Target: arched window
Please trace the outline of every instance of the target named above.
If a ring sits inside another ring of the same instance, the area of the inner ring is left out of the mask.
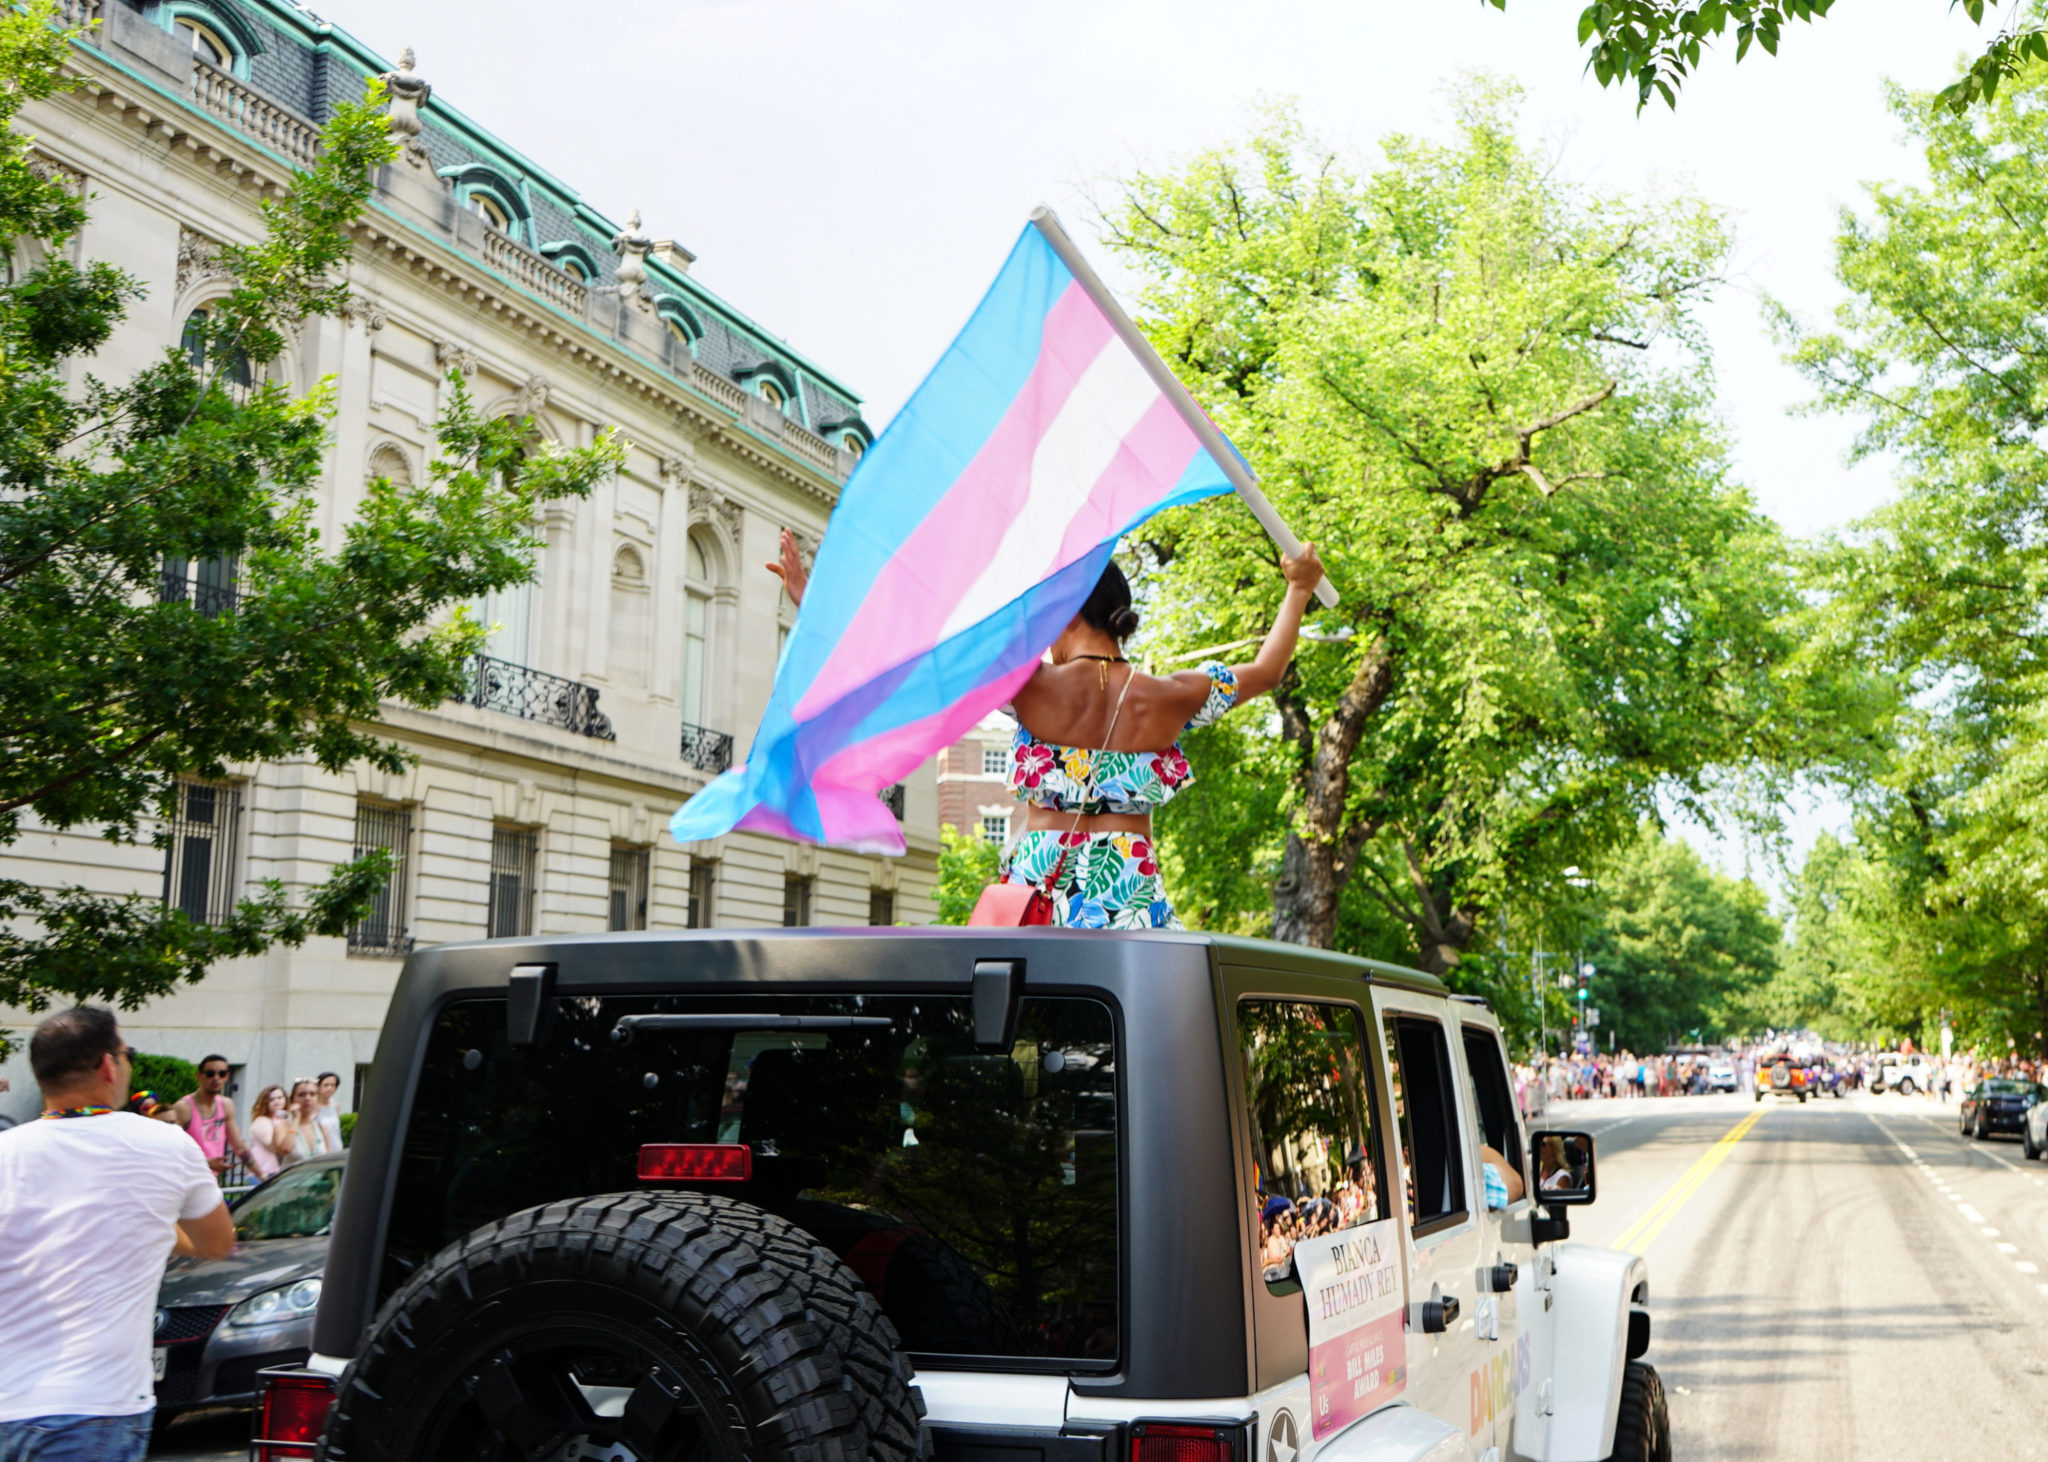
[[[464,201],[465,208],[481,217],[489,226],[502,233],[510,234],[512,226],[512,214],[506,204],[491,192],[481,187],[471,187]]]
[[[212,311],[202,306],[188,314],[181,336],[181,346],[194,366],[203,376],[208,374],[208,356],[209,352],[208,329],[212,319]],[[253,373],[248,357],[238,347],[232,361],[218,373],[221,383],[235,390],[245,390],[252,385]]]
[[[867,444],[858,433],[848,432],[842,436],[842,445],[847,452],[857,459],[864,453]]]
[[[193,55],[219,69],[233,71],[236,52],[213,27],[191,15],[176,15],[172,21],[173,33],[182,40],[188,40]]]
[[[710,662],[713,594],[716,588],[713,553],[699,533],[692,532],[688,537],[685,568],[685,599],[683,662],[680,695],[683,722],[700,728],[706,725],[706,693]]]
[[[687,351],[692,345],[692,338],[684,323],[673,315],[664,315],[663,318],[666,329],[672,338],[681,344]]]
[[[581,261],[572,255],[562,255],[557,262],[564,272],[578,281],[587,283],[590,277]]]
[[[772,380],[764,377],[756,383],[757,394],[778,410],[785,408],[787,398],[781,388]]]

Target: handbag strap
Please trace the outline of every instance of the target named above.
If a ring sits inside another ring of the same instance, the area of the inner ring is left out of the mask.
[[[1135,667],[1131,667],[1114,705],[1108,727],[1104,735],[1102,749],[1090,753],[1090,774],[1088,788],[1090,793],[1094,793],[1096,759],[1107,750],[1120,716],[1122,707],[1136,675]],[[1063,838],[1061,856],[1041,891],[1049,895],[1057,887],[1072,846]],[[1088,798],[1084,798],[1066,837],[1068,840],[1077,833],[1080,823],[1087,814],[1086,809]]]

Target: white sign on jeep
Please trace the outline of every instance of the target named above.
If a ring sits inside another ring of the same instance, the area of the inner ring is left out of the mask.
[[[1312,1433],[1319,1440],[1398,1396],[1407,1383],[1400,1228],[1391,1218],[1296,1244],[1293,1255],[1308,1307]]]

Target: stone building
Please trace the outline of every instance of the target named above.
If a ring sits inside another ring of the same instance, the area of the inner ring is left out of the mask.
[[[374,74],[390,79],[392,129],[406,144],[357,228],[349,313],[310,321],[271,371],[294,383],[332,378],[339,396],[321,508],[331,542],[374,475],[413,479],[426,471],[448,371],[461,370],[480,407],[534,418],[543,437],[581,444],[611,423],[633,444],[626,471],[587,500],[549,505],[536,525],[538,581],[481,607],[497,627],[465,700],[426,710],[387,704],[380,728],[418,759],[402,776],[360,768],[335,777],[303,762],[239,768],[230,784],[185,788],[169,852],[33,827],[3,855],[10,876],[161,895],[203,918],[261,878],[302,889],[365,846],[392,847],[402,867],[380,911],[348,936],[216,967],[202,983],[126,1017],[132,1045],[192,1059],[217,1049],[259,1083],[330,1069],[342,1072],[344,1102],[358,1091],[403,954],[416,944],[528,932],[650,927],[928,922],[936,863],[937,789],[928,771],[889,793],[912,850],[902,860],[838,854],[745,834],[680,849],[665,834],[671,811],[726,765],[764,707],[791,609],[763,567],[786,524],[813,548],[844,480],[870,438],[857,399],[841,382],[691,279],[691,252],[628,215],[622,225],[438,98],[402,52],[396,65],[287,0],[65,0],[70,22],[99,22],[73,54],[82,87],[26,110],[43,159],[92,195],[78,257],[112,261],[147,285],[120,332],[91,364],[94,374],[122,380],[153,358],[226,288],[213,261],[218,244],[259,237],[259,208],[314,151],[318,124]],[[167,565],[163,592],[202,613],[233,612],[233,564]],[[19,1054],[0,1110],[19,1117],[35,1100]]]

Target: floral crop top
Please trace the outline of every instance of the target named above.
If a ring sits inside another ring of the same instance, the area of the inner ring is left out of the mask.
[[[1162,806],[1195,777],[1178,743],[1163,752],[1097,751],[1042,743],[1020,724],[1015,734],[1009,786],[1018,800],[1061,812],[1095,814],[1146,814]],[[1201,666],[1211,682],[1208,697],[1187,726],[1200,727],[1215,721],[1235,705],[1238,692],[1234,670],[1218,661]]]

